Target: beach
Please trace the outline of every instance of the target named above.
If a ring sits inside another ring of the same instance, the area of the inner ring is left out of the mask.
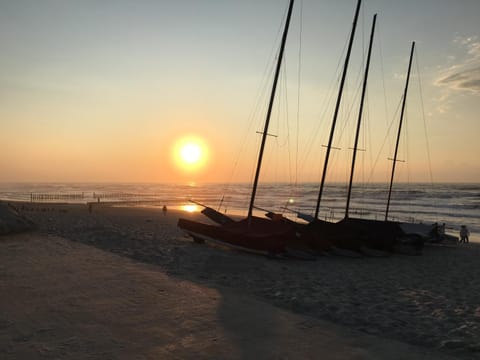
[[[17,202],[12,205],[38,225],[33,233],[1,237],[2,274],[1,281],[2,298],[1,345],[8,358],[31,358],[33,354],[48,358],[132,358],[248,358],[302,358],[318,358],[318,351],[325,350],[328,358],[348,359],[393,358],[449,358],[480,359],[480,246],[476,243],[452,247],[426,246],[421,256],[360,257],[321,256],[314,261],[285,258],[269,258],[206,244],[196,244],[175,225],[179,217],[204,218],[201,214],[154,208],[93,204],[90,212],[86,204],[42,204]],[[162,292],[171,293],[166,299],[159,297]],[[258,338],[266,340],[259,345]]]

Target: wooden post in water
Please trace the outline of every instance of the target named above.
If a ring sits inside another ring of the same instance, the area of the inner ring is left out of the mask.
[[[333,118],[330,133],[324,164],[321,182],[316,206],[314,219],[318,219],[319,212],[322,195],[325,182],[331,148],[337,119],[342,96],[343,94],[344,83],[346,78],[347,71],[353,42],[361,3],[361,0],[358,0],[356,9],[351,33],[346,56],[341,80],[338,94]]]
[[[287,16],[280,47],[272,89],[265,122],[264,130],[262,135],[262,139],[260,148],[255,176],[253,185],[250,203],[248,212],[249,226],[250,224],[253,211],[254,203],[258,182],[263,155],[268,129],[276,91],[277,83],[281,67],[285,45],[288,33],[289,26],[294,2],[294,0],[290,0]]]
[[[403,97],[401,112],[399,126],[397,136],[393,162],[391,177],[389,190],[386,210],[385,217],[385,221],[388,221],[388,216],[391,197],[392,188],[394,177],[397,159],[398,150],[401,131],[403,120],[407,94],[409,82],[414,51],[415,46],[415,42],[412,42],[410,57],[409,62],[405,87]]]
[[[362,93],[361,97],[360,106],[354,143],[352,160],[350,177],[345,213],[345,218],[348,218],[349,214],[349,209],[354,172],[357,151],[359,135],[362,116],[363,112],[364,100],[366,92],[369,68],[371,56],[371,53],[374,36],[376,21],[377,14],[374,14],[373,20],[368,51],[362,89]]]

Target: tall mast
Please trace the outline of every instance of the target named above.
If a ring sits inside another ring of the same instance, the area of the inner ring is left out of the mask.
[[[388,216],[391,197],[392,188],[394,177],[398,150],[401,131],[403,120],[407,94],[410,76],[411,68],[415,46],[415,42],[412,42],[410,57],[409,62],[406,82],[403,97],[401,112],[399,126],[397,136],[393,162],[391,177],[389,191],[387,204],[385,216],[385,221],[388,221]]]
[[[366,91],[371,55],[371,53],[374,36],[377,14],[374,14],[370,37],[368,52],[364,76],[361,99],[356,131],[354,144],[350,178],[348,191],[347,198],[345,214],[345,218],[348,218],[349,214],[349,209],[354,172],[358,143],[361,122],[362,118],[364,102]]]
[[[279,75],[283,57],[284,50],[288,32],[291,17],[294,1],[295,0],[290,0],[287,16],[280,47],[276,69],[274,77],[270,99],[266,116],[265,124],[260,148],[255,176],[253,186],[249,208],[248,213],[248,219],[251,219],[253,210],[254,203],[258,182],[260,171],[268,129],[273,105]]]
[[[361,4],[361,0],[358,0],[356,9],[351,33],[346,56],[338,95],[331,128],[324,165],[319,193],[316,206],[315,214],[314,218],[318,219],[319,210],[326,176],[330,152],[332,145],[337,118],[342,97],[344,84],[348,67],[350,56],[356,28],[359,12]]]

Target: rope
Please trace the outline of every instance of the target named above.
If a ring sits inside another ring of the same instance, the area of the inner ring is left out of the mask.
[[[290,146],[288,148],[289,168],[290,186],[289,187],[288,198],[281,212],[283,214],[288,210],[288,206],[290,203],[290,199],[293,198],[297,191],[298,181],[298,173],[299,151],[299,128],[300,119],[301,79],[302,47],[303,25],[303,0],[300,3],[300,12],[299,41],[298,55],[297,84],[297,100],[296,123],[296,135],[295,160],[294,173],[292,176],[292,164]],[[287,116],[287,129],[289,129],[288,120]],[[288,139],[290,139],[290,134],[288,131]]]
[[[333,85],[339,83],[341,75],[340,70],[339,72],[348,44],[348,37],[347,35],[341,55],[338,59],[337,65],[329,84],[329,92],[328,96],[324,98],[323,102],[320,107],[323,111],[319,117],[321,120],[325,119],[326,114],[330,107],[330,104],[334,101],[333,97],[335,96],[336,92]],[[309,157],[316,139],[321,127],[324,123],[323,121],[319,121],[317,126],[312,132],[310,139],[306,141],[306,145],[307,143],[305,154],[299,163],[300,163],[299,170],[302,171]],[[319,169],[319,173],[318,178],[322,177],[321,176],[321,169]]]
[[[389,118],[388,113],[389,113],[388,109],[388,105],[386,91],[385,81],[384,60],[383,62],[382,39],[381,35],[382,33],[380,27],[380,23],[379,25],[378,23],[376,32],[377,34],[378,44],[380,56],[381,71],[382,77],[382,81],[384,100],[385,117],[386,125],[388,125],[388,120]],[[393,146],[392,145],[390,141],[389,142],[389,147]]]
[[[297,102],[296,125],[296,137],[295,170],[295,178],[294,185],[296,189],[298,179],[298,172],[299,150],[299,125],[300,121],[299,120],[300,116],[301,84],[301,79],[302,47],[303,25],[303,0],[300,3],[300,21],[299,38],[298,61],[298,67],[297,80],[298,78],[297,87]]]
[[[424,132],[426,141],[428,163],[429,169],[430,180],[432,188],[433,188],[433,174],[431,165],[430,148],[428,137],[428,134],[425,113],[423,95],[423,91],[422,87],[420,71],[418,57],[417,52],[418,54],[418,49],[415,53],[415,61],[417,70],[417,74],[419,87],[420,99],[421,103],[422,115],[424,128]]]
[[[257,90],[256,97],[257,100],[248,117],[248,125],[242,138],[239,151],[236,156],[231,173],[223,189],[223,195],[230,190],[231,186],[232,180],[238,167],[239,160],[244,151],[249,135],[252,131],[253,124],[258,115],[260,107],[264,105],[268,87],[270,83],[268,80],[272,78],[275,67],[275,61],[278,56],[278,44],[286,17],[287,16],[288,6],[285,9],[282,20],[279,25],[276,36],[271,48],[269,56],[262,75],[262,80]],[[255,168],[254,164],[251,171],[250,181],[252,184],[253,180]],[[257,142],[257,148],[258,146],[258,140]]]
[[[387,140],[388,136],[389,135],[395,119],[399,111],[403,97],[403,94],[400,99],[395,112],[389,125],[387,130],[387,134],[385,136],[382,144],[378,153],[370,174],[367,182],[370,182],[373,176],[373,173],[375,169],[379,159],[381,153],[384,147]]]

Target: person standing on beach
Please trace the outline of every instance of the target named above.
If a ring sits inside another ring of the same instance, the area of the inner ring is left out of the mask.
[[[163,215],[166,216],[167,212],[167,207],[165,204],[162,209]]]
[[[460,231],[460,242],[467,243],[469,242],[469,237],[470,233],[468,229],[465,225],[462,225]]]

